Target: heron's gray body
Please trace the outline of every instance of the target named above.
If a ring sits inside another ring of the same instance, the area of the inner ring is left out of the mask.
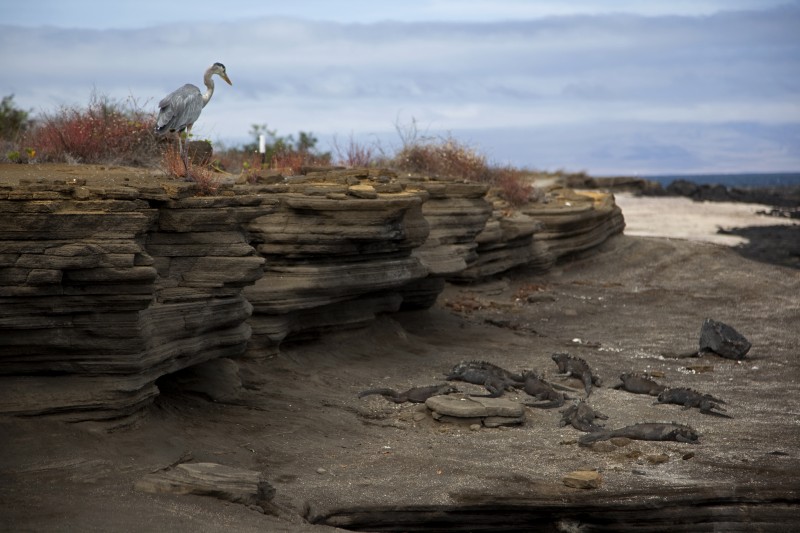
[[[160,110],[156,126],[156,133],[165,134],[171,132],[181,132],[190,128],[199,117],[203,108],[207,102],[197,85],[186,84],[162,99],[159,103]]]

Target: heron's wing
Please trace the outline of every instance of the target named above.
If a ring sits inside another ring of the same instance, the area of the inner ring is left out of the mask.
[[[186,84],[168,95],[159,102],[160,111],[157,121],[157,131],[163,133],[170,131],[181,131],[196,121],[202,111],[203,103],[202,95],[199,88],[191,84]]]

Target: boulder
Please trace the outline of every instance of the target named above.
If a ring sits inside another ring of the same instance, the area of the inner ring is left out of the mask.
[[[744,359],[751,347],[751,343],[742,335],[732,327],[709,318],[706,318],[701,327],[699,343],[699,352],[710,351],[726,358],[738,360]]]

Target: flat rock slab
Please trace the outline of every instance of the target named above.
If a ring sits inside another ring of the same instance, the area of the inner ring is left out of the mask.
[[[521,403],[502,398],[492,398],[470,397],[459,395],[447,395],[445,396],[435,396],[428,399],[425,403],[428,408],[438,414],[461,418],[480,418],[491,417],[520,418],[524,416],[524,407]]]
[[[186,463],[148,475],[135,483],[135,488],[141,492],[158,493],[189,494],[211,496],[224,500],[247,505],[258,505],[270,501],[274,496],[275,490],[262,476],[260,472],[212,463]]]

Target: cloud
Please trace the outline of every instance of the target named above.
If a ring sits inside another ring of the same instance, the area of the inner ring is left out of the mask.
[[[718,142],[718,127],[743,123],[759,124],[779,134],[781,125],[800,124],[800,46],[795,35],[800,23],[800,6],[757,12],[724,12],[701,17],[616,14],[565,16],[498,22],[380,22],[364,24],[322,22],[290,18],[267,18],[118,30],[0,27],[0,64],[7,75],[0,82],[0,94],[14,94],[18,105],[45,111],[59,105],[84,105],[92,91],[122,99],[132,96],[154,108],[161,97],[186,82],[201,84],[203,70],[214,61],[225,62],[234,87],[220,84],[195,129],[198,134],[230,142],[244,140],[252,124],[263,123],[286,134],[302,130],[325,135],[384,135],[393,133],[398,116],[413,118],[435,131],[478,135],[493,150],[505,153],[495,132],[559,130],[565,143],[582,130],[597,134],[585,138],[595,149],[578,149],[562,163],[587,169],[610,167],[599,158],[603,153],[622,169],[641,164],[707,165],[697,146],[707,143],[714,156],[738,161],[743,148],[734,145],[752,140],[752,134],[733,133],[728,144]],[[627,152],[615,150],[613,138],[601,139],[602,124],[639,124],[652,135],[649,149],[626,137]],[[698,130],[715,134],[709,140],[660,139],[653,124],[662,124],[666,136],[674,135],[674,124],[697,124]],[[532,167],[547,156],[514,141],[519,153],[515,160]],[[800,159],[790,152],[779,159],[799,168]],[[527,3],[507,1],[502,9],[526,9]],[[428,10],[445,9],[449,2],[427,2]],[[751,165],[773,165],[752,155]],[[470,4],[473,11],[489,5],[479,2]]]
[[[376,2],[372,0],[305,0],[301,2],[287,2],[283,0],[226,0],[223,9],[219,2],[204,0],[139,0],[134,3],[110,4],[104,0],[26,0],[0,13],[7,24],[31,27],[45,25],[65,27],[103,29],[142,28],[172,22],[177,27],[208,21],[220,23],[269,17],[290,17],[331,22],[370,24],[383,21],[426,22],[436,21],[489,22],[583,15],[626,13],[647,16],[709,16],[725,10],[763,10],[789,3],[793,0],[676,0],[643,2],[639,0],[535,0],[406,0],[402,2]]]

